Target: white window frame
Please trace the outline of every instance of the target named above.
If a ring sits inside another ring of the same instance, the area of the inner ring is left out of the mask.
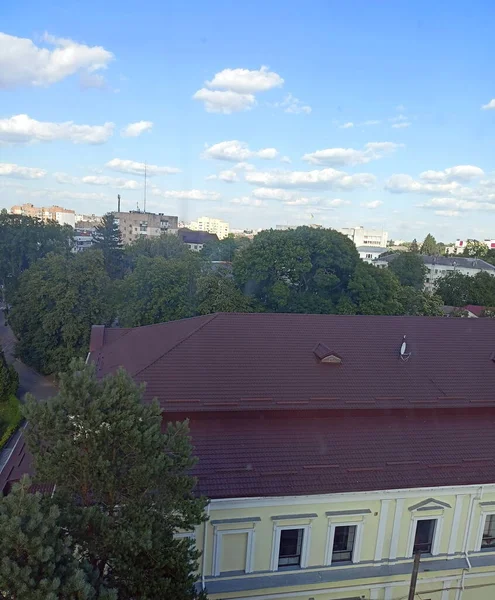
[[[303,530],[303,538],[301,550],[301,556],[300,565],[290,565],[282,567],[282,570],[298,569],[306,568],[308,564],[310,546],[311,532],[311,524],[298,525],[297,523],[292,525],[274,525],[273,536],[271,562],[270,571],[279,571],[279,565],[278,567],[280,543],[281,531],[286,530],[299,529]]]
[[[481,548],[482,540],[487,516],[495,515],[495,510],[492,509],[485,511],[482,509],[476,541],[474,551],[477,552],[481,551],[486,552],[495,551],[495,547],[491,550],[487,549],[486,550]]]
[[[364,523],[362,519],[361,521],[331,522],[330,520],[328,524],[327,540],[325,552],[325,559],[324,564],[329,567],[332,563],[333,547],[336,527],[349,526],[356,526],[356,532],[352,554],[352,564],[359,563],[360,558]]]
[[[218,529],[218,527],[214,525],[213,548],[213,561],[212,570],[213,576],[219,576],[221,572],[222,544],[222,539],[224,535],[235,534],[247,534],[246,559],[244,573],[250,573],[253,571],[255,548],[255,531],[254,527],[250,528],[236,529]]]
[[[412,516],[411,521],[407,548],[408,550],[407,557],[412,557],[413,555],[414,542],[416,534],[416,530],[418,521],[431,520],[436,520],[432,543],[431,556],[435,556],[439,554],[440,545],[443,527],[444,515],[432,515],[428,516]]]

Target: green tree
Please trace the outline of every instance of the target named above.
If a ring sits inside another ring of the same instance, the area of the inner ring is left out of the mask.
[[[468,240],[465,247],[462,255],[466,257],[479,258],[484,258],[488,254],[489,250],[488,246],[484,243],[477,240]]]
[[[59,396],[39,404],[32,396],[27,400],[26,415],[30,424],[26,437],[33,459],[38,481],[49,481],[55,483],[54,501],[60,506],[63,525],[75,543],[78,558],[92,565],[102,586],[117,590],[119,600],[155,600],[159,598],[181,600],[197,598],[194,573],[199,555],[190,539],[176,539],[174,534],[180,531],[190,531],[204,520],[205,501],[193,495],[195,480],[188,475],[194,463],[186,422],[170,424],[162,432],[162,412],[157,402],[146,404],[142,402],[142,387],[138,387],[124,370],[98,381],[94,366],[75,360],[67,374],[61,377]]]
[[[45,223],[37,219],[19,215],[15,215],[2,211],[0,215],[0,285],[4,285],[7,298],[10,300],[17,286],[19,276],[37,260],[52,252],[68,256],[72,247],[73,229],[69,226],[61,226],[53,222]]]
[[[225,261],[232,262],[236,253],[241,250],[249,246],[251,242],[246,236],[235,236],[230,233],[228,237],[217,241],[207,241],[201,252],[204,257],[211,261]]]
[[[420,254],[427,255],[433,256],[439,254],[437,244],[435,238],[429,232],[425,238],[421,246]]]
[[[399,296],[399,300],[402,306],[401,314],[416,316],[443,316],[442,305],[443,307],[443,301],[438,295],[421,291],[413,287],[407,286],[402,286]]]
[[[404,252],[399,255],[389,264],[389,268],[397,277],[402,286],[410,286],[418,290],[423,289],[427,272],[427,269],[420,255],[410,252]]]
[[[86,251],[66,258],[60,255],[50,255],[36,262],[21,275],[10,318],[10,323],[19,340],[17,347],[17,353],[24,362],[41,372],[47,374],[65,370],[73,357],[85,357],[88,351],[90,331],[93,324],[110,324],[113,316],[113,308],[109,302],[110,281],[105,270],[103,257],[100,251]]]
[[[399,299],[401,287],[397,277],[388,268],[381,269],[367,263],[362,262],[356,269],[350,280],[348,288],[349,296],[356,308],[356,314],[395,315],[402,314],[402,306]]]
[[[19,382],[18,375],[13,366],[12,365],[8,365],[3,352],[0,347],[0,402],[7,400],[8,397],[17,393]]]
[[[108,213],[104,215],[100,224],[96,226],[93,236],[93,247],[102,251],[106,270],[109,276],[113,279],[121,277],[123,273],[123,251],[122,238],[117,221],[113,213]]]
[[[175,258],[167,259],[161,256],[151,258],[144,256],[137,258],[135,269],[119,283],[119,298],[118,315],[120,323],[129,327],[145,325],[194,316],[196,312],[196,281],[201,271],[201,260],[197,254],[191,252],[184,258]]]
[[[162,233],[160,237],[155,237],[143,236],[125,248],[125,252],[128,263],[131,269],[135,267],[137,260],[141,255],[149,258],[162,257],[166,259],[178,258],[182,258],[188,255],[192,252],[189,248],[178,236],[166,233]]]
[[[471,304],[490,307],[495,306],[495,277],[491,276],[488,272],[484,271],[482,272],[478,272],[475,276],[471,278],[467,304]]]
[[[277,230],[263,231],[256,235],[251,245],[235,255],[233,262],[235,280],[246,294],[252,295],[270,311],[317,312],[333,312],[335,307],[360,261],[355,245],[345,236],[331,229],[318,229],[307,227],[300,227],[294,230],[281,231]]]
[[[417,241],[416,238],[414,238],[410,245],[409,251],[412,253],[419,253],[419,246]]]
[[[12,491],[0,500],[0,599],[37,600],[65,600],[114,599],[117,595],[107,590],[102,590],[97,594],[88,577],[89,565],[84,565],[75,558],[75,548],[70,537],[61,526],[60,510],[51,500],[29,490],[31,483],[28,478],[23,478],[19,484],[15,484]]]
[[[436,294],[441,297],[445,305],[452,306],[463,306],[469,303],[471,295],[471,290],[472,278],[468,275],[464,275],[457,271],[451,271],[437,281],[435,291]]]
[[[197,312],[202,315],[217,312],[254,312],[253,302],[241,292],[230,275],[222,272],[217,272],[204,275],[199,278],[197,282]]]
[[[490,264],[495,265],[495,248],[489,248],[487,252],[483,257],[484,261],[489,263]]]

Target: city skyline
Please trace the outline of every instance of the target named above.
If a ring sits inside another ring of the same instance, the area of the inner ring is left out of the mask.
[[[144,163],[147,171],[147,210],[176,215],[186,223],[206,214],[229,222],[232,229],[274,227],[278,224],[318,224],[336,228],[360,226],[387,229],[391,238],[422,239],[429,231],[445,243],[459,238],[493,238],[491,215],[495,207],[495,174],[490,160],[495,113],[495,88],[490,81],[490,60],[483,48],[488,41],[491,7],[474,2],[467,21],[459,3],[440,9],[423,2],[393,8],[356,2],[337,7],[321,1],[302,8],[299,2],[273,2],[268,6],[255,3],[246,6],[193,3],[166,7],[153,2],[144,12],[139,4],[90,3],[70,3],[65,10],[23,2],[6,9],[0,34],[0,209],[23,203],[64,205],[83,213],[101,214],[117,208],[117,194],[121,194],[123,210],[143,209]]]

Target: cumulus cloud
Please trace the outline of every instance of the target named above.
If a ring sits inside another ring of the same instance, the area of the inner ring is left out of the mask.
[[[352,122],[347,122],[343,124],[338,127],[344,129],[349,129],[354,127],[354,123]]]
[[[152,194],[154,195],[169,199],[177,199],[200,200],[219,200],[221,196],[216,192],[206,191],[194,189],[190,190],[162,190],[156,187],[152,187]]]
[[[393,193],[410,193],[412,192],[424,194],[442,194],[450,192],[461,186],[458,182],[440,183],[428,183],[414,180],[410,175],[400,174],[393,175],[385,182],[385,189]]]
[[[387,181],[384,188],[393,193],[413,193],[441,195],[447,194],[462,195],[472,195],[474,192],[472,188],[460,185],[469,182],[484,175],[483,169],[470,165],[460,165],[440,171],[428,170],[421,173],[418,181],[409,175],[401,174],[392,175]],[[490,180],[480,181],[480,186],[491,187],[492,183]]]
[[[383,202],[379,200],[374,200],[376,201],[373,201],[361,203],[361,206],[368,209],[373,210],[377,208],[383,204]]]
[[[312,110],[311,107],[292,95],[291,93],[288,93],[282,101],[274,104],[275,108],[280,108],[284,110],[284,112],[291,114],[310,114]]]
[[[234,205],[238,205],[254,207],[258,208],[267,206],[267,204],[260,199],[252,198],[248,196],[244,196],[242,197],[234,198],[230,200],[230,203]]]
[[[470,165],[461,165],[453,167],[440,171],[428,170],[420,173],[420,179],[431,182],[456,181],[468,181],[484,175],[484,171],[478,167]]]
[[[278,156],[278,151],[274,148],[267,148],[256,151],[250,150],[247,143],[236,140],[231,140],[218,143],[206,148],[202,155],[202,158],[220,160],[232,162],[243,161],[252,158],[260,158],[269,160],[274,159]]]
[[[227,183],[233,183],[239,181],[237,173],[233,170],[225,170],[216,175],[214,174],[206,177],[207,180],[219,180],[223,181]]]
[[[491,101],[486,104],[481,107],[484,110],[491,110],[495,109],[495,99],[492,99]]]
[[[145,169],[148,176],[161,175],[176,174],[180,172],[180,169],[173,167],[152,165],[125,159],[114,158],[105,164],[106,167],[115,171],[137,175],[144,175]]]
[[[104,143],[112,136],[114,129],[114,123],[108,122],[103,125],[79,125],[75,124],[71,121],[59,123],[38,121],[25,114],[20,114],[8,118],[0,119],[0,142],[13,143],[46,142],[56,141],[60,140],[72,142],[76,144],[100,144]]]
[[[371,142],[366,144],[363,150],[358,150],[350,148],[331,148],[317,151],[303,155],[302,159],[312,164],[337,166],[340,165],[353,165],[364,164],[379,159],[396,151],[402,145],[391,142]]]
[[[238,163],[232,167],[236,170],[245,171],[251,171],[256,170],[256,167],[248,162],[243,161]]]
[[[119,189],[127,189],[129,190],[142,189],[144,183],[133,180],[127,180],[123,178],[117,178],[101,175],[91,175],[80,177],[75,177],[65,173],[57,172],[53,174],[55,179],[58,183],[63,184],[78,185],[83,184],[112,187]]]
[[[228,114],[251,109],[256,103],[255,93],[266,91],[273,88],[282,86],[284,81],[277,73],[269,71],[268,67],[262,66],[259,70],[237,69],[226,69],[216,74],[211,81],[206,81],[204,86],[193,95],[193,99],[203,101],[207,112]]]
[[[245,178],[248,183],[264,187],[277,188],[314,189],[329,189],[333,188],[342,189],[353,189],[372,186],[375,181],[374,175],[367,173],[360,173],[352,175],[330,168],[310,171],[287,171],[277,170],[262,172],[264,171],[258,171],[246,173]]]
[[[439,216],[456,217],[460,216],[461,212],[454,210],[435,210],[435,215]]]
[[[138,137],[143,133],[151,130],[153,126],[153,122],[149,121],[141,121],[137,122],[131,123],[121,130],[121,137]]]
[[[105,79],[103,75],[99,74],[91,73],[82,73],[80,77],[79,83],[82,90],[94,89],[107,90],[107,84]]]
[[[280,160],[280,162],[287,164],[291,164],[292,161],[291,161],[290,157],[286,156],[283,156]]]
[[[100,46],[90,46],[78,43],[70,39],[59,38],[45,33],[42,40],[49,48],[36,46],[31,39],[13,36],[5,33],[0,33],[0,89],[6,89],[24,86],[46,86],[56,83],[73,74],[84,71],[91,73],[95,71],[105,69],[114,58],[112,53]]]
[[[8,163],[0,163],[0,176],[4,176],[19,179],[40,179],[46,177],[46,171],[42,169],[21,166],[16,164]]]
[[[442,197],[440,198],[433,198],[418,206],[422,208],[435,210],[435,212],[443,211],[444,212],[451,211],[449,212],[470,211],[495,211],[495,203],[484,201],[468,200],[452,197]]]

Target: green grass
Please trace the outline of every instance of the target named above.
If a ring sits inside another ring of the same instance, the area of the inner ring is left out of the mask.
[[[20,404],[19,400],[15,396],[11,395],[7,401],[0,401],[0,449],[4,446],[10,437],[18,427],[22,419]]]

